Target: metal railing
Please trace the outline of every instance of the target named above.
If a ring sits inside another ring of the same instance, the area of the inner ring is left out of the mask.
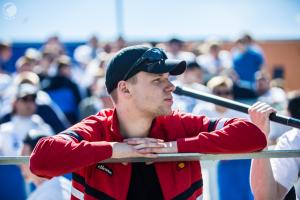
[[[161,162],[182,161],[186,161],[209,160],[225,160],[248,159],[271,158],[281,158],[296,157],[300,157],[300,150],[267,150],[263,151],[250,153],[226,154],[211,154],[189,153],[163,154],[157,154],[157,157],[155,158],[135,157],[118,159],[113,159],[113,158],[101,161],[101,163],[112,163],[135,162]],[[24,156],[8,157],[0,157],[0,165],[11,165],[16,164],[16,165],[24,163],[28,163],[29,160],[29,156]]]

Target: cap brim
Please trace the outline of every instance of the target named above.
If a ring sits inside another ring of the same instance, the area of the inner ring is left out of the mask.
[[[17,97],[20,98],[21,98],[32,95],[37,95],[38,89],[34,86],[30,84],[26,84],[28,83],[24,84],[21,84],[18,89],[17,93]]]
[[[185,71],[186,67],[186,61],[180,60],[170,59],[166,59],[165,61],[153,67],[149,72],[152,73],[157,73],[155,74],[161,73],[165,73],[169,72],[171,76],[172,75],[179,75],[183,73]]]

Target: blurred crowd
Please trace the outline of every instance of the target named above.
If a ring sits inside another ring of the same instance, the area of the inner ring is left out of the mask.
[[[131,44],[120,37],[116,41],[107,43],[100,41],[96,36],[92,36],[85,44],[80,45],[71,53],[56,35],[48,39],[40,48],[34,48],[28,47],[22,56],[17,59],[13,66],[8,66],[14,53],[12,44],[0,41],[0,156],[14,156],[21,155],[26,139],[31,132],[42,132],[46,135],[57,134],[80,120],[105,108],[112,108],[113,106],[105,87],[105,74],[107,63],[114,53]],[[283,79],[271,77],[267,69],[263,50],[250,35],[245,34],[236,40],[232,49],[226,51],[222,42],[215,39],[208,39],[202,42],[186,42],[176,38],[163,42],[139,43],[145,45],[162,48],[166,51],[169,58],[186,60],[187,64],[186,72],[172,81],[175,85],[187,87],[219,96],[251,104],[257,101],[265,102],[277,109],[278,113],[289,115],[288,110],[290,95],[285,89]],[[203,177],[210,181],[203,181],[208,184],[204,193],[209,199],[238,199],[227,196],[232,192],[236,194],[237,189],[242,196],[237,196],[241,199],[252,199],[249,183],[249,176],[250,160],[244,161],[233,161],[203,162]],[[232,118],[236,117],[249,118],[246,114],[188,97],[174,95],[174,109],[215,118]],[[286,126],[272,123],[269,144],[276,144],[277,139],[290,128]],[[241,172],[236,171],[238,165]],[[233,177],[234,173],[239,174]],[[235,187],[235,191],[230,190]]]

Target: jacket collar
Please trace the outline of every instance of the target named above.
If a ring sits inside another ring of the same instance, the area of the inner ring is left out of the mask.
[[[111,123],[110,129],[114,139],[115,140],[119,142],[123,141],[125,138],[121,135],[120,131],[119,120],[118,120],[116,108],[114,108],[110,119]]]

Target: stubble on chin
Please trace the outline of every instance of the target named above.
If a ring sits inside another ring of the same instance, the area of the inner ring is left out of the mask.
[[[158,108],[157,113],[157,117],[160,116],[167,116],[172,114],[172,110],[170,106],[170,108],[163,107],[159,107],[161,108]]]

